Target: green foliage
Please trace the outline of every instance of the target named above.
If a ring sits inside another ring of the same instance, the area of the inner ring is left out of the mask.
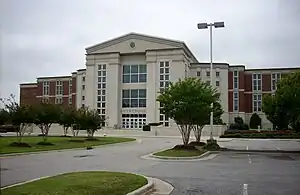
[[[265,97],[263,101],[263,110],[267,116],[268,119],[272,119],[270,121],[278,127],[277,121],[281,121],[283,124],[287,122],[289,126],[291,126],[294,131],[300,131],[300,71],[292,73],[287,76],[280,81],[277,86],[277,90],[273,98],[269,97]]]
[[[159,96],[156,100],[160,102],[162,113],[175,121],[179,127],[182,137],[184,145],[187,145],[189,140],[190,132],[197,125],[196,131],[201,135],[201,131],[204,125],[209,123],[212,102],[215,106],[214,109],[216,109],[217,116],[218,118],[219,113],[224,111],[218,109],[222,107],[218,103],[220,94],[208,84],[203,82],[199,79],[195,78],[186,78],[175,83],[171,83],[169,88],[165,89]]]
[[[213,109],[213,124],[218,125],[223,125],[224,123],[222,119],[221,118],[221,117],[224,112],[222,108],[220,103],[218,102],[216,102],[212,105],[214,106]]]
[[[0,109],[0,125],[2,125],[6,124],[10,122],[10,119],[8,111],[7,111],[4,109]]]
[[[94,134],[97,130],[102,128],[102,125],[105,120],[105,119],[100,116],[97,112],[96,110],[90,110],[83,108],[79,109],[78,109],[75,115],[74,121],[77,129],[84,130],[86,130],[89,138],[93,138]]]
[[[33,112],[35,117],[34,122],[41,130],[42,136],[45,142],[47,138],[50,128],[53,123],[58,123],[60,118],[61,109],[60,106],[54,104],[46,103],[41,103],[39,104],[35,104],[33,107]]]
[[[34,120],[33,110],[31,106],[27,105],[23,105],[21,106],[17,103],[16,103],[14,95],[10,95],[10,97],[6,99],[1,99],[2,103],[6,106],[4,107],[7,109],[2,111],[2,115],[7,118],[5,119],[4,117],[4,122],[9,122],[8,121],[18,128],[16,128],[17,132],[18,142],[21,143],[23,137],[26,130],[28,126],[32,124]]]
[[[143,131],[151,131],[151,126],[149,125],[144,125],[143,127]]]
[[[249,130],[249,126],[248,125],[244,123],[243,119],[240,117],[236,117],[235,116],[234,121],[236,123],[230,124],[229,129],[240,130]]]
[[[63,126],[64,130],[64,135],[66,136],[68,132],[68,129],[73,126],[75,122],[75,118],[76,110],[71,107],[63,107],[61,110],[61,111],[58,123],[62,126]]]
[[[250,121],[249,125],[251,129],[258,129],[258,127],[259,125],[261,129],[261,119],[257,113],[253,113],[250,119]]]

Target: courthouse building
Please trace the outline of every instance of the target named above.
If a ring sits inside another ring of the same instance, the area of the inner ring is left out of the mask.
[[[198,77],[206,82],[210,82],[210,76],[214,77],[213,87],[217,88],[221,95],[221,104],[224,110],[223,121],[228,124],[234,122],[234,117],[239,116],[243,118],[245,122],[249,122],[252,113],[257,112],[262,118],[262,128],[268,128],[272,125],[265,117],[261,110],[262,100],[262,95],[268,93],[274,93],[276,89],[276,84],[281,77],[300,68],[247,69],[242,65],[232,66],[226,63],[214,63],[213,75],[210,75],[210,64],[198,60],[184,42],[134,33],[130,33],[86,48],[86,63],[84,69],[80,69],[67,76],[38,77],[36,82],[20,84],[20,104],[33,104],[42,100],[60,104],[71,105],[77,108],[84,107],[95,109],[106,118],[106,126],[115,128],[136,129],[141,129],[144,124],[155,122],[160,122],[167,128],[177,124],[159,112],[159,104],[156,99],[160,91],[168,87],[169,83],[185,77]]]

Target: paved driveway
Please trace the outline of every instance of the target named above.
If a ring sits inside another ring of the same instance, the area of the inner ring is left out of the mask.
[[[183,194],[189,195],[210,194],[215,195],[220,194],[224,195],[231,194],[243,195],[243,188],[247,186],[249,195],[287,194],[292,195],[298,195],[300,191],[298,185],[300,178],[300,154],[261,154],[235,153],[231,152],[221,153],[215,158],[207,161],[185,162],[169,162],[140,159],[141,156],[166,147],[170,147],[182,141],[179,139],[171,138],[138,138],[142,141],[127,144],[103,147],[88,151],[84,150],[57,152],[11,157],[6,157],[1,159],[1,186],[4,186],[48,175],[55,175],[59,173],[66,172],[88,170],[106,170],[132,172],[144,174],[148,176],[156,177],[170,182],[175,188],[172,195]],[[252,142],[244,142],[250,146]],[[233,144],[230,142],[224,142],[224,144]]]

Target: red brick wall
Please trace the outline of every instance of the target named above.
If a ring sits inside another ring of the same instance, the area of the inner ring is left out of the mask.
[[[76,93],[76,77],[72,77],[72,93]]]
[[[240,71],[239,74],[239,89],[244,89],[245,87],[245,75],[243,71]]]
[[[245,87],[245,91],[249,92],[252,91],[252,74],[245,74],[244,77],[245,78],[244,83]]]
[[[239,112],[245,112],[245,98],[244,91],[239,91]]]
[[[244,106],[245,110],[245,113],[252,113],[252,94],[245,94],[244,97],[245,97],[245,101],[243,102],[245,102]]]
[[[54,96],[55,95],[56,85],[56,81],[50,81],[49,83],[50,87],[49,88],[50,90],[49,95]]]
[[[42,95],[43,91],[43,82],[38,82],[37,84],[37,88],[36,95],[38,96],[42,96],[43,94]]]
[[[228,93],[228,111],[231,112],[233,111],[233,93],[234,92],[230,91]]]
[[[233,73],[234,72],[230,71],[228,73],[228,89],[233,89]]]
[[[28,87],[24,88],[20,87],[20,105],[32,105],[38,102],[38,99],[36,97],[37,91],[37,87]]]
[[[63,81],[63,95],[69,95],[69,81]]]
[[[271,74],[262,74],[262,91],[271,91]]]

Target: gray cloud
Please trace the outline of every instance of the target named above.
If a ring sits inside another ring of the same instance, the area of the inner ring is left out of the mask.
[[[36,77],[43,76],[66,75],[79,68],[84,68],[85,60],[85,47],[92,45],[129,32],[135,32],[185,41],[200,61],[208,61],[208,30],[197,30],[196,26],[197,22],[225,21],[226,28],[213,30],[214,61],[225,61],[231,64],[245,64],[248,68],[267,67],[294,67],[300,65],[300,55],[298,55],[300,48],[300,27],[298,19],[300,15],[300,2],[296,0],[246,0],[242,1],[234,0],[192,0],[188,1],[178,0],[154,1],[132,0],[127,1],[117,0],[90,0],[86,1],[74,0],[45,0],[41,1],[35,0],[20,1],[16,0],[1,0],[1,43],[0,96],[6,97],[11,93],[19,95],[19,83],[35,81]]]

